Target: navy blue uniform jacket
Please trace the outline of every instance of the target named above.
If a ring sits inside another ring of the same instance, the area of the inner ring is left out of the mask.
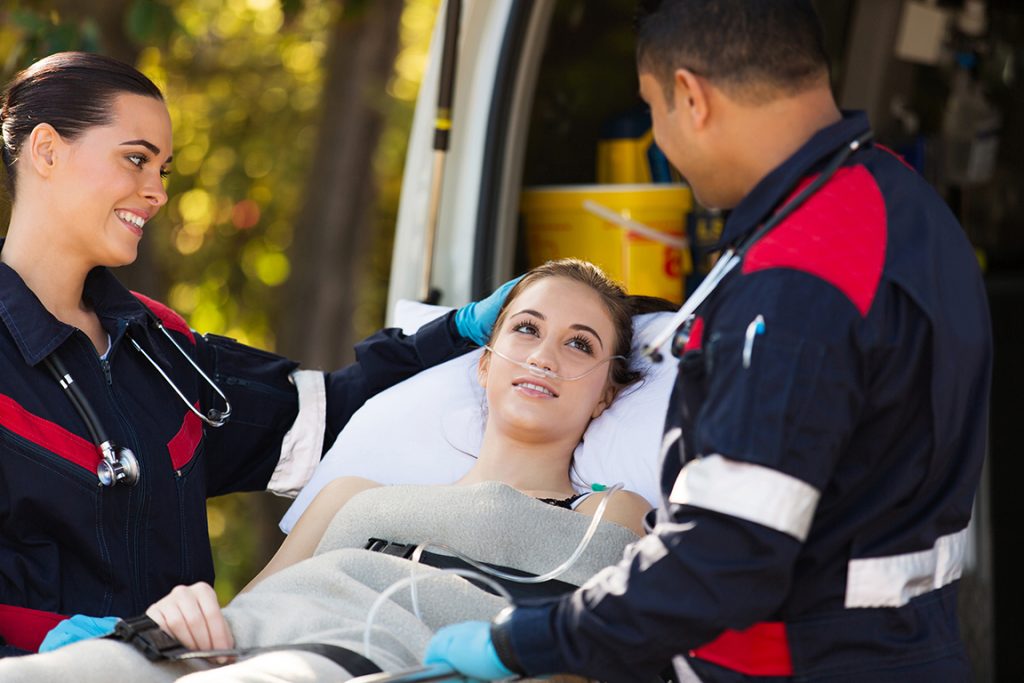
[[[356,346],[357,363],[334,373],[316,373],[307,413],[317,413],[282,447],[300,412],[300,396],[290,378],[298,363],[217,336],[194,334],[180,316],[161,304],[129,292],[104,268],[94,269],[87,278],[85,294],[113,341],[104,361],[84,333],[53,318],[13,270],[0,263],[0,523],[0,633],[11,645],[30,650],[62,614],[137,616],[177,584],[214,580],[205,498],[231,492],[282,488],[273,484],[291,478],[298,487],[322,453],[320,431],[326,446],[367,398],[413,374],[471,348],[457,333],[450,314],[408,338],[395,329],[380,332]],[[110,438],[133,451],[140,461],[141,478],[136,486],[100,487],[95,470],[100,457],[79,414],[41,360],[56,350],[88,398]],[[223,406],[191,366],[149,322],[159,317],[175,340],[227,394],[234,413],[223,428],[208,428],[190,411],[126,337],[138,341],[191,400],[202,407]],[[293,441],[309,440],[309,430],[314,432],[317,453],[297,453]]]
[[[985,290],[973,251],[954,217],[928,184],[889,150],[871,145],[853,155],[818,193],[759,241],[698,310],[683,354],[666,424],[661,469],[662,498],[653,532],[634,545],[621,563],[562,601],[518,608],[500,631],[527,673],[571,671],[607,681],[645,681],[680,655],[704,681],[737,681],[753,675],[827,681],[959,681],[971,678],[956,624],[956,592],[967,546],[967,528],[985,449],[991,366],[991,335]],[[728,217],[722,243],[739,243],[813,177],[839,149],[868,130],[867,118],[855,113],[814,135],[796,154],[762,180]]]

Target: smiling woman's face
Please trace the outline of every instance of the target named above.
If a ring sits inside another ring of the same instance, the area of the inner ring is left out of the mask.
[[[601,413],[614,396],[606,360],[615,353],[616,337],[612,319],[598,294],[585,285],[562,277],[545,277],[527,287],[508,303],[505,314],[490,343],[498,352],[514,360],[547,369],[566,377],[578,376],[598,365],[602,367],[577,380],[570,381],[535,376],[522,367],[494,354],[485,354],[481,361],[479,382],[486,389],[489,421],[497,421],[495,426],[523,441],[534,442],[553,442],[571,437],[578,441],[590,420]]]
[[[170,119],[165,104],[156,98],[122,93],[113,99],[111,123],[90,128],[76,139],[58,146],[59,163],[55,168],[47,191],[51,194],[53,217],[62,228],[61,239],[95,265],[116,266],[134,262],[146,224],[167,201],[162,175],[170,161],[172,144]]]

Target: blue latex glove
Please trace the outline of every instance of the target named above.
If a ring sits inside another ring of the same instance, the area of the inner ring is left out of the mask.
[[[113,633],[116,624],[121,620],[117,617],[91,617],[78,614],[60,622],[47,633],[39,648],[40,653],[51,651],[72,643],[87,639],[105,636]]]
[[[461,336],[481,346],[485,344],[488,340],[501,308],[509,291],[523,276],[519,276],[503,284],[487,297],[477,302],[472,302],[458,309],[455,315],[455,324]]]
[[[444,627],[438,631],[430,641],[424,659],[425,664],[447,664],[466,678],[482,681],[498,680],[515,676],[500,660],[491,639],[491,623],[482,621],[468,621]]]

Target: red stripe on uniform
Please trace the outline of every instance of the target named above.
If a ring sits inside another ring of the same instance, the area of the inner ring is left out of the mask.
[[[170,330],[178,332],[186,336],[193,345],[196,343],[192,331],[185,319],[171,308],[155,300],[133,291],[132,294],[152,312],[163,323],[164,327]]]
[[[751,676],[790,676],[794,674],[784,622],[761,622],[743,631],[727,630],[713,641],[690,652],[690,656]]]
[[[64,615],[8,605],[0,604],[0,635],[7,644],[20,649],[32,652],[36,652],[48,632],[60,622],[68,618]]]
[[[89,441],[74,434],[57,424],[31,413],[8,396],[0,395],[0,424],[14,433],[38,446],[94,473],[100,461],[100,455],[96,446]]]
[[[683,349],[683,354],[692,350],[698,350],[702,348],[704,322],[702,317],[696,317],[693,322],[690,330],[689,337],[686,342]]]
[[[865,317],[874,300],[883,273],[887,244],[887,215],[884,198],[873,176],[862,166],[840,168],[831,180],[751,248],[743,263],[744,274],[772,268],[789,268],[805,272],[825,281],[839,289]],[[809,177],[793,192],[794,196],[813,180]]]
[[[872,144],[877,148],[895,157],[905,166],[916,173],[916,169],[908,163],[904,157],[893,150],[876,142]]]
[[[189,462],[194,456],[196,449],[202,438],[202,424],[199,418],[192,411],[187,411],[184,417],[183,424],[177,433],[167,445],[173,467],[176,471]],[[200,404],[195,403],[197,410]]]

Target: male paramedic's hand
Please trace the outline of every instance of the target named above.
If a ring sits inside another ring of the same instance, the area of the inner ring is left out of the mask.
[[[116,624],[121,620],[117,617],[92,617],[78,614],[60,622],[47,633],[39,648],[40,653],[48,652],[79,641],[108,635],[114,632]]]
[[[477,302],[472,302],[458,309],[455,315],[455,324],[461,336],[481,346],[487,342],[500,310],[510,289],[520,280],[522,275],[503,284],[487,297]]]
[[[188,586],[180,585],[174,588],[167,596],[150,606],[146,611],[146,615],[159,625],[161,629],[175,637],[186,647],[193,650],[230,649],[234,647],[233,636],[221,610],[218,600],[213,588],[204,581]]]
[[[491,639],[491,623],[482,621],[468,621],[444,627],[437,632],[429,643],[424,659],[424,664],[448,664],[465,678],[483,681],[497,680],[515,676],[500,660]]]

